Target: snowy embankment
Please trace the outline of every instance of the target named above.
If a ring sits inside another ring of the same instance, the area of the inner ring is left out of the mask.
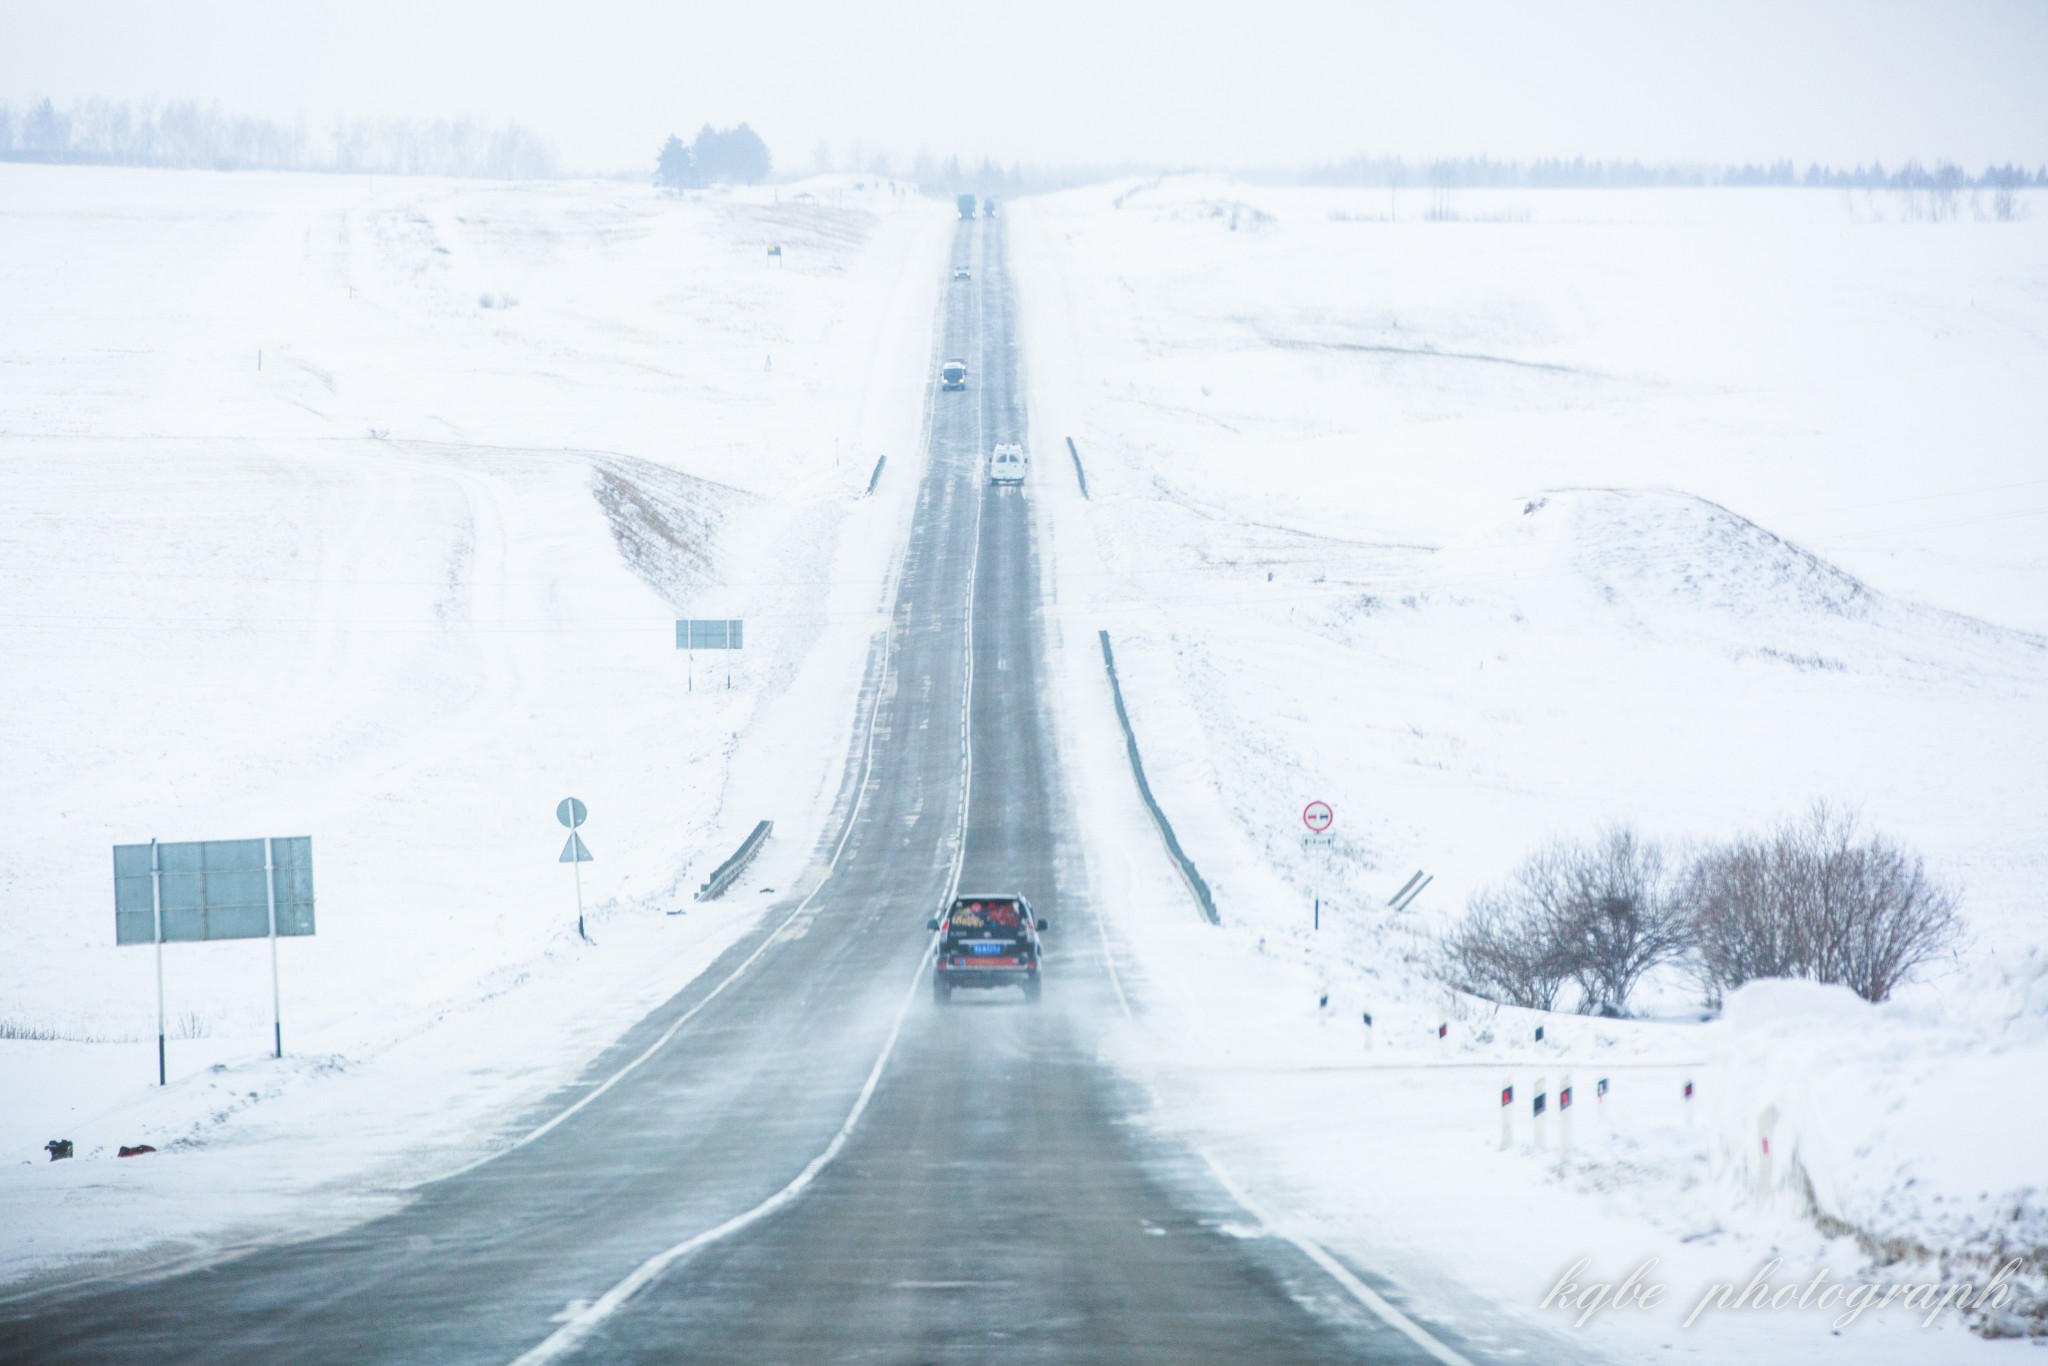
[[[1778,1278],[1980,1275],[2006,1251],[2042,1255],[2048,1104],[2030,1081],[2047,1067],[2048,870],[2048,552],[2042,548],[2044,333],[2048,224],[1858,222],[1833,196],[1737,192],[1522,194],[1425,204],[1379,192],[1276,191],[1189,178],[1020,203],[1014,226],[1040,476],[1059,606],[1054,627],[1096,896],[1121,923],[1144,1017],[1116,1054],[1154,1089],[1158,1122],[1204,1146],[1275,1216],[1398,1278],[1418,1306],[1500,1346],[1546,1331],[1629,1358],[1936,1360],[1986,1350],[1950,1313],[1930,1331],[1895,1306],[1836,1336],[1820,1311],[1687,1315],[1701,1292],[1782,1256]],[[1743,992],[1718,1023],[1685,1022],[1694,996],[1668,976],[1643,999],[1666,1023],[1544,1017],[1445,993],[1426,961],[1435,936],[1543,840],[1623,821],[1678,844],[1759,828],[1820,796],[1851,803],[1963,889],[1972,938],[1959,955],[1879,1009],[1806,988]],[[1152,784],[1221,906],[1223,928],[1200,926],[1131,790],[1093,636],[1108,629]],[[1663,1307],[1601,1314],[1580,1331],[1539,1302],[1581,1256],[1609,1281],[1656,1256]],[[1570,1081],[1577,1101],[1572,1162],[1533,1148],[1528,1099]],[[1336,807],[1335,846],[1305,851],[1299,812],[1313,798]],[[1418,869],[1436,879],[1404,914],[1385,902]],[[1500,1152],[1500,1087],[1517,1088],[1512,1151]],[[1087,467],[1085,501],[1059,443],[1071,434]]]
[[[643,187],[177,173],[0,166],[0,586],[0,786],[13,826],[0,866],[0,1282],[87,1255],[160,1253],[361,1216],[416,1180],[472,1159],[512,1119],[715,957],[802,871],[840,783],[861,676],[908,511],[948,213],[926,200],[872,183],[662,199]],[[319,933],[281,944],[284,1060],[272,1061],[268,946],[258,941],[173,946],[164,953],[171,1085],[156,1088],[153,952],[113,946],[111,844],[310,833]],[[595,948],[581,944],[555,803],[572,793],[589,804],[583,895]],[[764,817],[777,827],[759,862],[721,902],[692,904],[696,884]],[[747,649],[734,658],[675,650],[673,619],[744,617]],[[79,1158],[46,1164],[41,1144],[71,1138]],[[876,457],[888,454],[891,475],[863,498]],[[157,1147],[149,1161],[117,1161],[119,1144]]]

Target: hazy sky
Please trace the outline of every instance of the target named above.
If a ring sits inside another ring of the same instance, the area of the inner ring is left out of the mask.
[[[697,4],[519,3],[515,0],[361,0],[346,5],[297,0],[0,0],[0,98],[199,97],[235,110],[327,121],[335,114],[481,115],[529,124],[581,169],[639,167],[666,132],[750,120],[786,167],[806,165],[816,141],[1042,161],[1282,164],[1369,153],[1717,160],[1932,160],[2048,162],[2048,0],[1626,3],[1313,3],[1308,0],[1029,0],[1025,3],[907,0]]]

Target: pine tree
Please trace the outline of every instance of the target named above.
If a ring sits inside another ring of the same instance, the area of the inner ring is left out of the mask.
[[[654,176],[654,183],[659,187],[678,192],[696,183],[696,164],[690,147],[672,133],[660,151]]]

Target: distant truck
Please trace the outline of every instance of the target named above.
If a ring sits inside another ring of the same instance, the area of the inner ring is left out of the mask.
[[[995,446],[990,456],[989,471],[990,484],[1020,484],[1024,481],[1028,459],[1020,445],[1015,443],[1003,443]]]
[[[956,200],[959,216],[962,220],[973,220],[976,216],[976,196],[970,193],[958,195]]]
[[[952,358],[943,363],[941,373],[943,390],[960,390],[965,388],[968,371],[967,365],[964,359]]]
[[[957,896],[944,916],[929,920],[927,928],[940,934],[933,980],[934,1002],[945,1005],[955,989],[990,989],[1007,986],[1020,986],[1027,1002],[1036,1003],[1041,995],[1040,963],[1042,948],[1039,933],[1050,928],[1047,920],[1035,918],[1026,899],[1020,895]]]

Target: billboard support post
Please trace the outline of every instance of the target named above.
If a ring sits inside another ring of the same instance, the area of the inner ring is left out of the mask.
[[[161,870],[157,839],[151,838],[152,897],[155,946],[159,1071],[159,1086],[167,1085],[166,1032],[166,1020],[164,995],[163,944],[161,881]]]
[[[676,619],[676,648],[686,651],[686,691],[694,691],[694,651],[698,648],[726,651],[726,688],[732,688],[732,652],[743,648],[744,636],[743,619],[734,618]]]
[[[281,1028],[281,995],[279,979],[278,946],[275,882],[276,873],[274,839],[266,838],[265,879],[267,899],[270,956],[273,982],[273,1021],[275,1058],[282,1059]]]
[[[159,1087],[168,1084],[168,1031],[164,957],[166,943],[269,938],[272,985],[273,1046],[277,1057],[282,1058],[280,938],[315,934],[311,836],[160,843],[114,845],[115,945],[153,945],[156,982]]]

